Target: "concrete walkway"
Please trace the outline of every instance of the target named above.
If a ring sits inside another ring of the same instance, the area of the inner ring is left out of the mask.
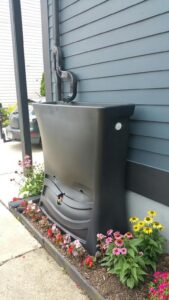
[[[13,216],[5,206],[11,200],[13,196],[17,196],[18,187],[9,181],[17,165],[17,160],[21,159],[21,153],[19,144],[13,143],[1,144],[0,145],[0,228],[0,300],[28,300],[32,299],[37,300],[87,300],[88,298],[76,285],[64,271],[47,253],[40,245],[29,233],[19,221]],[[32,153],[38,162],[42,162],[43,158],[42,151],[39,150]]]

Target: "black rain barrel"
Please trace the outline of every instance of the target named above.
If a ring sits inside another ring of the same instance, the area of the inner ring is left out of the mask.
[[[52,221],[56,223],[66,232],[70,233],[73,238],[78,238],[85,246],[91,254],[94,254],[96,249],[96,234],[100,232],[103,233],[108,229],[112,228],[124,232],[127,228],[127,223],[125,199],[125,169],[128,141],[128,128],[129,118],[132,114],[134,110],[134,105],[115,105],[109,106],[103,105],[81,104],[82,103],[70,104],[47,103],[42,103],[34,104],[34,108],[39,125],[44,156],[45,172],[44,186],[40,201],[42,208]]]

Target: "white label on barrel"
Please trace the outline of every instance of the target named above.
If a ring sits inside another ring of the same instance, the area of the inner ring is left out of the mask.
[[[122,126],[122,123],[118,122],[115,124],[115,130],[119,130],[117,131],[121,130]]]

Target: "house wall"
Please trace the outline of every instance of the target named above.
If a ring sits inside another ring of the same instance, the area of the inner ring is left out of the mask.
[[[60,0],[59,23],[60,43],[64,60],[64,68],[74,72],[78,79],[78,91],[76,101],[95,103],[93,102],[120,103],[136,103],[135,112],[130,121],[130,133],[128,157],[128,161],[140,165],[163,171],[168,175],[169,167],[169,0],[163,0],[163,4],[158,0],[80,0]],[[134,214],[144,215],[147,209],[157,209],[161,215],[161,220],[168,226],[169,222],[166,216],[169,212],[169,199],[165,205],[130,191],[126,195],[129,215]],[[55,39],[53,25],[56,16],[53,12],[52,5],[52,0],[48,0],[50,61],[52,67],[52,49]],[[56,101],[56,88],[54,76],[51,68],[53,101]],[[66,95],[69,87],[65,84],[62,92]]]
[[[33,99],[39,99],[40,83],[43,70],[42,45],[41,22],[40,5],[40,0],[28,1],[30,0],[21,0],[22,18],[23,26],[24,42],[26,73],[27,80],[28,98]],[[12,41],[10,20],[9,7],[9,0],[0,0],[0,35],[1,39],[0,48],[0,102],[5,106],[9,104],[15,103],[17,99],[16,96],[14,69],[13,54]]]

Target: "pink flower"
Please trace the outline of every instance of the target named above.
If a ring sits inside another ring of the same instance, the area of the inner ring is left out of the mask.
[[[152,275],[155,277],[159,277],[157,276],[161,275],[161,272],[157,271],[159,272],[156,272]]]
[[[114,249],[113,247],[112,254],[117,256],[120,255],[121,252],[119,248],[115,247]]]
[[[118,231],[114,233],[115,240],[116,239],[122,239],[123,236],[119,233],[121,232],[118,232]]]
[[[127,248],[121,248],[120,251],[122,255],[126,255],[127,253]]]
[[[111,236],[113,234],[113,230],[111,229],[110,228],[107,232],[107,236]]]
[[[167,278],[168,278],[169,274],[168,272],[165,272],[161,273],[160,277],[164,279]]]
[[[73,242],[76,248],[77,249],[81,247],[82,246],[79,240],[76,240]]]
[[[105,237],[106,236],[100,233],[97,234],[97,239],[100,240],[104,239]]]
[[[108,237],[105,241],[106,245],[108,245],[112,242],[112,238],[110,237]]]
[[[124,243],[122,239],[118,239],[114,241],[115,245],[119,247],[121,247],[125,244]]]
[[[128,238],[129,239],[133,238],[133,234],[131,232],[127,232],[127,234],[126,232],[124,236]]]

